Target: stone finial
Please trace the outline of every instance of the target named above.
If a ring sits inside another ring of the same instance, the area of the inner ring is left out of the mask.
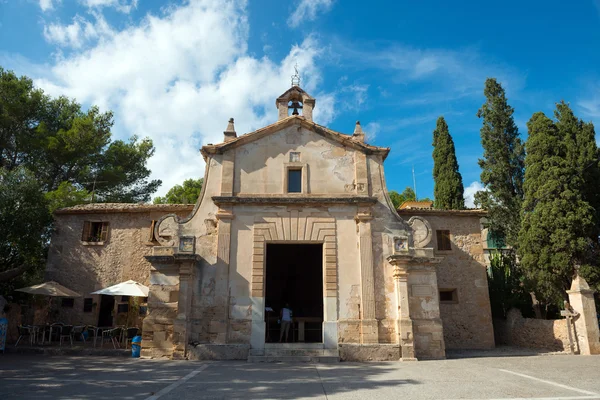
[[[356,140],[363,142],[365,141],[365,135],[361,127],[360,121],[356,121],[355,129],[353,134],[353,138]]]
[[[571,286],[570,291],[575,291],[590,290],[590,288],[586,280],[577,273],[572,282]]]
[[[233,140],[238,137],[237,136],[234,126],[234,118],[230,118],[226,129],[224,132],[224,142],[228,142]]]

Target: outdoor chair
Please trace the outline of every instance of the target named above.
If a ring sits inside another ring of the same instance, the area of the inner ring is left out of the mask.
[[[72,325],[65,325],[64,327],[63,325],[59,336],[59,346],[62,346],[62,342],[63,338],[67,338],[70,340],[71,348],[73,345],[73,339],[72,335],[73,327]]]
[[[86,326],[82,325],[80,326],[74,326],[71,333],[72,339],[73,337],[76,341],[78,337],[85,344],[86,341],[84,333],[86,329]]]
[[[122,334],[123,329],[118,327],[119,328],[114,328],[103,332],[102,334],[102,338],[101,347],[103,347],[104,340],[108,340],[112,342],[114,348],[120,347],[119,342],[119,340]]]
[[[19,336],[17,342],[16,341],[15,346],[16,348],[23,337],[29,337],[30,345],[33,345],[33,338],[32,331],[31,327],[27,326],[20,325],[19,327],[18,325],[18,330]]]
[[[127,328],[125,332],[125,349],[127,349],[128,343],[132,341],[133,338],[138,335],[139,331],[139,328],[135,327],[129,327],[131,328]]]
[[[96,340],[98,335],[98,328],[95,326],[91,325],[87,325],[85,329],[87,332],[87,337],[91,340],[93,336],[93,345],[95,348],[96,344]]]
[[[62,331],[62,327],[65,325],[62,323],[54,323],[50,325],[49,338],[49,343],[51,343],[53,339],[56,340],[60,340],[60,336]]]

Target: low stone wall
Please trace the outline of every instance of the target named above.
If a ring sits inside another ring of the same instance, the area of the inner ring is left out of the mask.
[[[398,361],[401,357],[401,351],[398,344],[340,344],[339,347],[340,360],[345,361]]]
[[[519,310],[513,308],[508,312],[506,320],[498,319],[494,319],[494,329],[496,344],[501,344],[527,348],[542,349],[552,351],[557,351],[570,352],[566,319],[552,320],[533,319],[523,318]]]

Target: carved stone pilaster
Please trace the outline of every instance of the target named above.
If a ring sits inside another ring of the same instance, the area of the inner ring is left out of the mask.
[[[397,299],[398,309],[396,323],[398,344],[401,346],[402,361],[416,361],[414,345],[414,340],[413,323],[410,317],[410,311],[408,293],[408,271],[406,263],[392,262],[393,268],[393,275]]]
[[[188,352],[189,335],[191,331],[190,321],[190,317],[192,309],[193,287],[195,264],[195,260],[186,260],[181,262],[179,269],[179,295],[177,307],[177,317],[173,323],[173,343],[174,347],[173,354],[173,359],[184,359]]]
[[[441,321],[439,317],[439,302],[435,264],[440,262],[441,258],[433,256],[431,249],[410,249],[410,251],[392,255],[386,258],[393,268],[392,273],[394,280],[398,308],[396,321],[397,341],[401,348],[403,361],[416,361],[417,357],[430,358],[444,358],[443,331]],[[421,337],[421,342],[416,341],[416,337]],[[427,304],[427,309],[423,309],[423,304]]]
[[[372,215],[369,208],[364,208],[360,207],[355,219],[358,225],[359,243],[361,274],[361,343],[378,343],[378,331],[377,322],[375,316],[374,274],[373,267],[373,247],[371,229],[371,225]]]
[[[228,341],[227,337],[229,330],[229,314],[228,312],[230,303],[229,282],[230,255],[231,239],[231,224],[234,217],[232,206],[225,206],[220,208],[216,215],[218,220],[217,233],[217,260],[215,278],[215,292],[214,303],[219,314],[214,316],[213,321],[214,332],[217,336],[213,343],[224,344]]]

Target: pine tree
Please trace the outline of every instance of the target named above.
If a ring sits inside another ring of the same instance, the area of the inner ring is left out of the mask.
[[[538,298],[543,299],[548,303],[552,302],[557,303],[566,298],[566,291],[570,286],[575,267],[586,261],[589,256],[590,244],[590,234],[594,227],[594,209],[584,199],[583,188],[585,184],[583,177],[578,172],[579,167],[573,162],[574,150],[578,130],[576,120],[566,105],[562,103],[557,106],[556,124],[542,113],[535,113],[528,123],[529,137],[526,145],[527,151],[524,187],[525,194],[522,207],[522,224],[519,236],[519,251],[521,266],[526,276],[533,284]]]
[[[517,240],[520,227],[520,213],[523,193],[524,160],[525,154],[518,130],[513,118],[514,109],[508,104],[504,89],[494,78],[488,78],[485,83],[484,93],[486,100],[476,115],[483,119],[483,125],[480,131],[484,153],[483,158],[478,161],[482,170],[480,178],[485,190],[477,192],[475,196],[475,203],[488,211],[488,224],[490,229],[497,236],[504,237],[507,244],[515,248],[518,244]]]
[[[453,140],[449,132],[448,126],[443,116],[440,116],[437,121],[436,128],[433,132],[433,154],[434,166],[433,170],[434,184],[434,207],[438,209],[464,209],[463,184],[455,152],[455,148]]]

